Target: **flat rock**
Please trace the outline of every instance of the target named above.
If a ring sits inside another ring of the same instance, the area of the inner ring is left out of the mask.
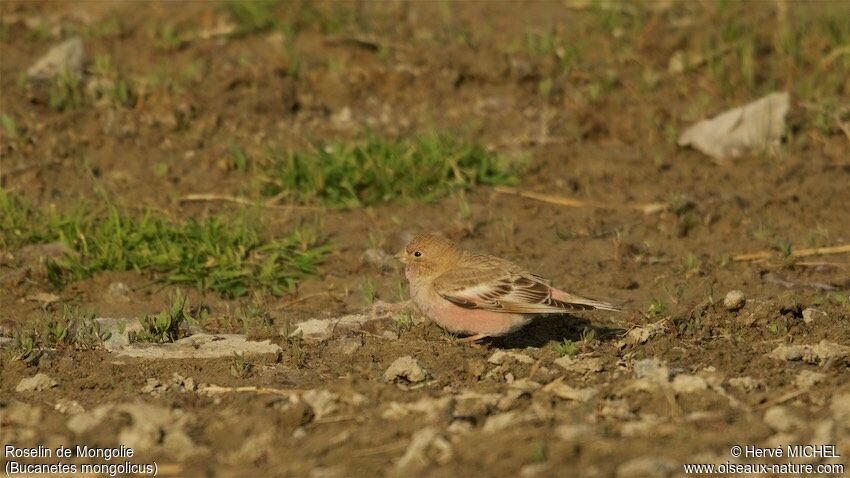
[[[296,324],[296,328],[290,335],[296,336],[300,334],[303,339],[316,341],[328,339],[333,336],[335,332],[353,331],[359,330],[368,322],[376,319],[365,314],[352,314],[336,318],[318,319],[310,319]]]
[[[27,75],[29,79],[38,80],[49,80],[59,75],[64,71],[68,71],[80,77],[83,71],[84,53],[83,40],[79,37],[73,37],[53,47],[33,64],[27,71]]]
[[[404,356],[397,359],[388,367],[383,376],[384,381],[388,382],[417,383],[425,381],[429,376],[428,372],[422,367],[416,359],[410,356]]]
[[[37,373],[35,376],[23,379],[19,382],[15,389],[18,392],[42,391],[57,386],[58,382],[49,376],[43,373]]]
[[[135,343],[117,349],[113,352],[118,356],[148,359],[174,359],[231,357],[235,354],[246,355],[274,354],[281,353],[282,349],[268,340],[260,341],[249,341],[244,335],[236,334],[196,334],[171,343],[158,344],[146,343]]]
[[[846,346],[827,341],[824,339],[816,345],[780,345],[767,355],[777,360],[800,361],[815,364],[823,363],[829,360],[844,362],[850,360],[850,346]]]
[[[488,359],[488,363],[495,365],[502,365],[508,360],[512,360],[519,363],[530,364],[534,364],[534,359],[528,355],[516,352],[500,350],[496,350]]]
[[[104,348],[109,351],[114,351],[130,345],[130,333],[141,333],[143,330],[143,326],[137,318],[96,318],[95,321],[100,328],[101,332],[109,332],[108,338],[103,341]]]
[[[726,111],[712,118],[698,122],[684,131],[677,142],[681,146],[690,146],[715,159],[735,158],[746,154],[764,152],[772,153],[778,149],[786,127],[785,120],[789,107],[790,100],[788,92],[775,92],[743,106]]]
[[[583,374],[594,373],[602,371],[604,369],[604,365],[602,359],[593,357],[578,357],[564,356],[554,360],[553,363],[568,371]]]

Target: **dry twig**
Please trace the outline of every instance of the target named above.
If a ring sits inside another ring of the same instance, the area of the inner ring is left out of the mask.
[[[850,253],[850,244],[835,246],[792,250],[790,256],[793,257],[805,257],[817,255],[822,255],[846,253]],[[732,260],[737,262],[756,261],[770,258],[776,253],[773,251],[760,251],[758,252],[741,254],[733,256]]]
[[[511,194],[552,204],[570,207],[585,208],[614,209],[624,209],[641,211],[645,214],[651,214],[660,212],[670,208],[666,203],[648,203],[620,204],[616,205],[559,196],[520,190],[515,188],[497,186],[494,191],[504,194]]]

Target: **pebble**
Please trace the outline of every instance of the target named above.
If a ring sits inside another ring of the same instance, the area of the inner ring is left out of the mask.
[[[806,324],[810,324],[819,319],[827,319],[828,315],[823,311],[813,308],[805,308],[802,313],[803,320]]]
[[[738,310],[744,306],[746,302],[746,298],[743,292],[739,290],[732,290],[727,293],[723,301],[723,305],[727,310],[732,311]]]
[[[337,411],[339,407],[339,395],[324,389],[313,389],[305,392],[301,395],[301,399],[310,406],[313,411],[315,419],[320,419]]]
[[[599,358],[591,357],[584,357],[576,358],[569,356],[563,356],[553,362],[555,364],[563,368],[568,371],[584,374],[599,372],[604,369],[603,361]]]
[[[566,424],[557,426],[554,431],[556,437],[565,441],[580,441],[589,435],[593,433],[593,429],[589,426],[585,424],[580,423],[578,424]]]
[[[404,356],[395,360],[384,373],[383,378],[385,382],[399,382],[418,383],[424,381],[428,378],[429,374],[419,363],[416,359],[410,356]]]
[[[27,378],[21,380],[15,388],[16,392],[41,391],[57,386],[58,382],[49,376],[43,373],[37,373],[35,376]]]
[[[80,77],[83,71],[84,53],[83,40],[79,37],[73,37],[66,41],[55,46],[39,59],[28,69],[27,74],[28,78],[35,80],[48,80],[54,78],[64,71],[68,71]]]
[[[517,362],[527,364],[532,364],[535,362],[533,358],[525,354],[501,350],[496,350],[488,359],[489,364],[498,365],[504,364],[506,360],[511,359],[515,360]]]

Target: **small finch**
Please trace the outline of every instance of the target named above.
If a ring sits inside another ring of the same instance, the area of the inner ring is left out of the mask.
[[[406,248],[395,256],[405,264],[405,274],[409,282],[412,299],[419,309],[445,329],[453,332],[471,334],[462,341],[474,341],[487,337],[501,336],[519,329],[531,321],[535,314],[553,314],[596,309],[614,311],[623,310],[616,305],[575,295],[552,287],[548,280],[528,272],[514,263],[494,256],[461,250],[454,242],[435,234],[421,234],[412,238]]]

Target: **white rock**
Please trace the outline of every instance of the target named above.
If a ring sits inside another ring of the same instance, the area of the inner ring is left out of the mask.
[[[823,363],[829,360],[834,360],[838,362],[844,362],[850,359],[850,346],[846,346],[827,341],[824,339],[816,345],[780,345],[770,352],[769,356],[776,359],[793,361],[800,360],[805,362],[814,364]]]
[[[778,432],[787,432],[795,430],[803,426],[803,422],[796,416],[785,406],[773,406],[766,411],[764,415],[764,422],[773,429]]]
[[[745,392],[750,392],[759,389],[764,388],[764,384],[760,381],[753,378],[749,376],[744,376],[742,377],[735,377],[729,379],[729,385],[738,389]]]
[[[823,311],[813,308],[807,308],[803,310],[802,315],[803,319],[806,324],[810,324],[819,319],[827,319],[828,315]]]
[[[601,359],[593,357],[578,357],[565,356],[555,359],[553,363],[569,371],[582,374],[601,372],[604,368],[603,362]]]
[[[419,363],[416,359],[410,356],[404,356],[395,360],[384,373],[383,378],[385,382],[400,382],[416,383],[424,381],[428,378],[429,374]]]
[[[57,386],[58,382],[49,376],[43,373],[37,373],[35,376],[23,379],[19,382],[15,389],[18,392],[42,391]]]
[[[314,415],[317,420],[329,415],[337,411],[339,407],[339,395],[335,393],[322,389],[314,389],[306,391],[301,395],[301,399],[310,406],[313,411]]]
[[[733,290],[728,292],[724,298],[723,303],[724,307],[728,310],[733,311],[737,310],[741,308],[745,305],[746,301],[745,295],[742,291],[738,290]]]
[[[778,148],[785,130],[785,118],[789,109],[789,94],[785,92],[776,92],[743,106],[729,110],[711,119],[700,121],[683,132],[678,141],[679,146],[690,146],[716,159],[735,158],[751,152],[775,152]]]
[[[30,79],[39,80],[47,80],[55,77],[66,70],[80,77],[83,71],[84,53],[83,43],[81,37],[73,37],[66,41],[53,47],[32,66],[27,70],[27,75]]]
[[[517,379],[510,383],[510,387],[519,390],[530,393],[535,391],[541,388],[541,384],[535,381],[526,378]]]
[[[336,332],[353,331],[360,330],[364,324],[375,319],[366,314],[352,314],[336,318],[320,319],[311,319],[298,323],[295,329],[289,334],[292,336],[300,336],[306,340],[311,340],[315,341],[324,340],[331,337]]]
[[[705,390],[709,387],[707,383],[702,377],[695,375],[688,375],[684,374],[675,376],[672,383],[672,387],[675,392],[682,394],[693,393]]]

